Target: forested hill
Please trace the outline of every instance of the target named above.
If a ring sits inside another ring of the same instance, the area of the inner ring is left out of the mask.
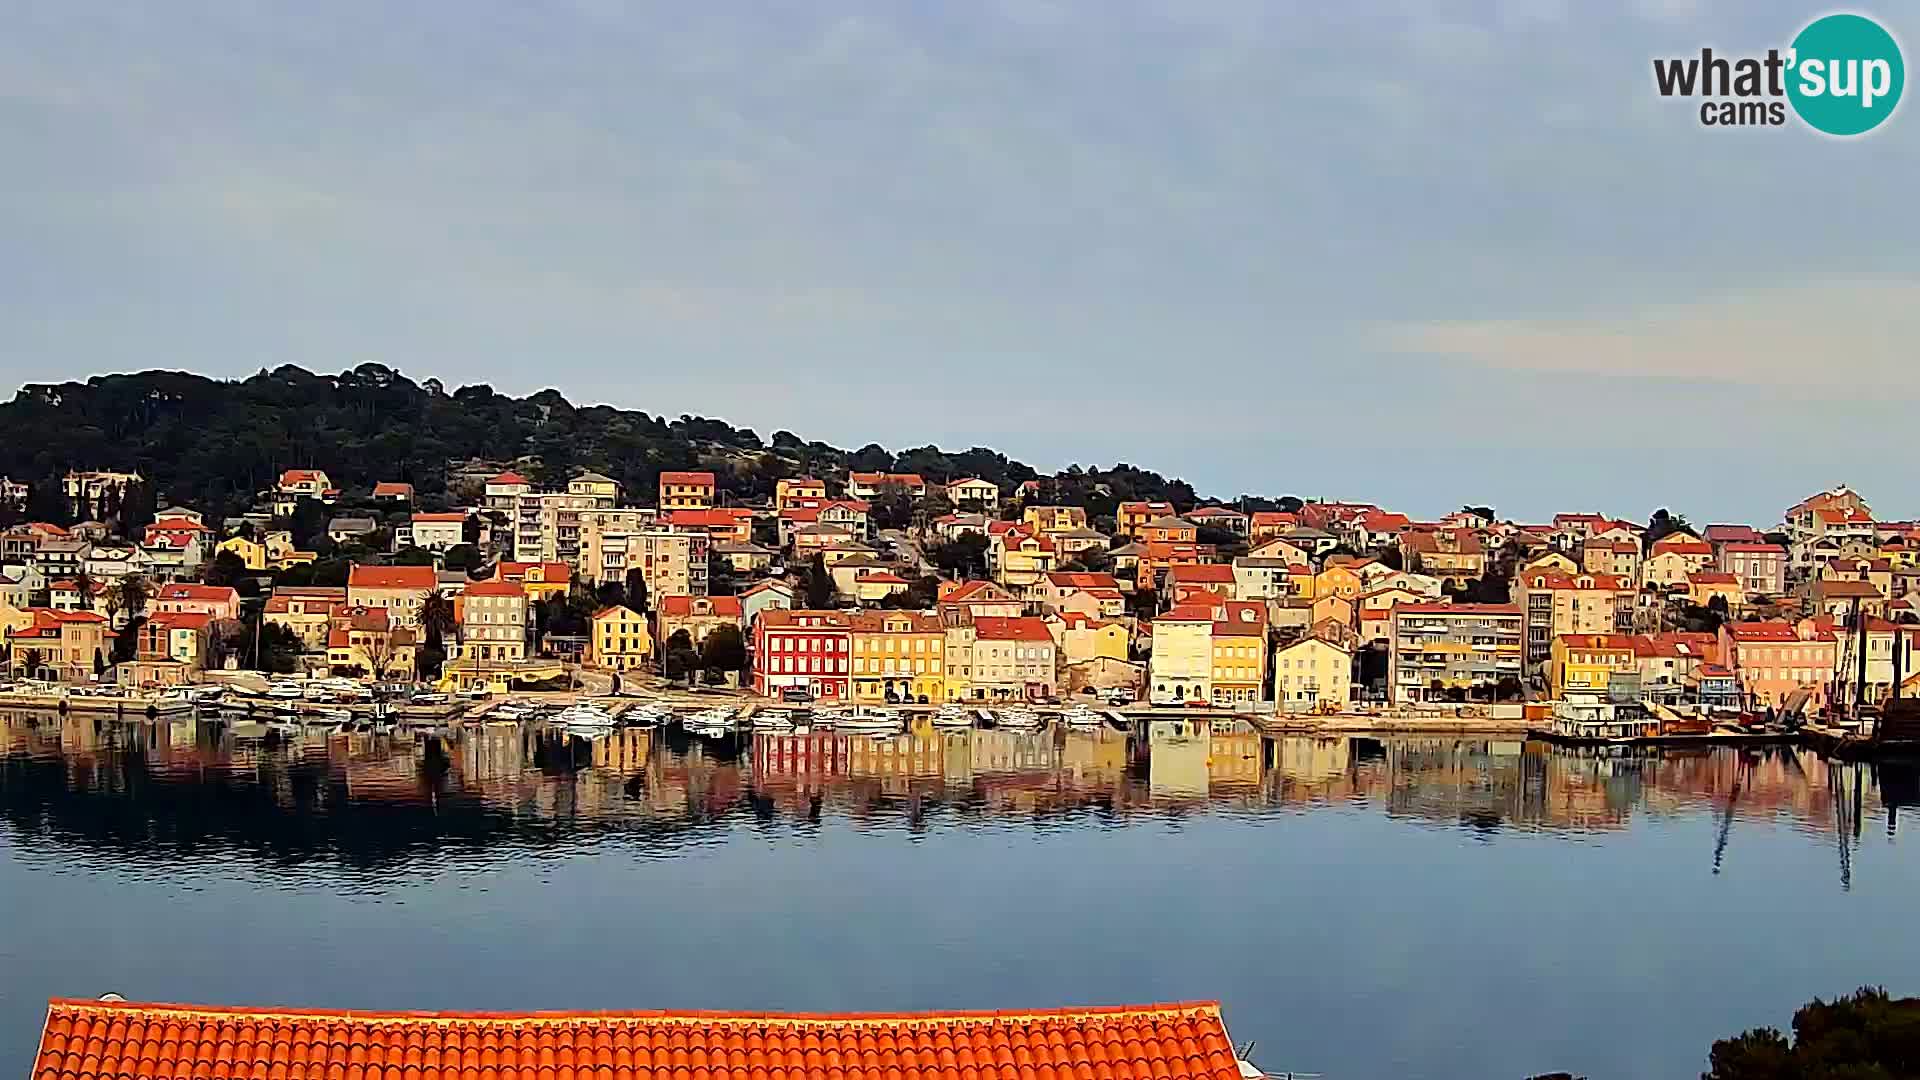
[[[365,364],[338,375],[319,375],[289,365],[234,382],[163,370],[106,376],[56,385],[28,385],[0,409],[0,474],[44,489],[71,469],[139,470],[162,498],[219,515],[235,513],[288,468],[320,467],[348,494],[362,493],[378,480],[412,482],[423,505],[446,498],[449,464],[475,459],[514,464],[540,484],[558,485],[585,468],[618,479],[638,502],[649,500],[661,470],[713,469],[723,490],[743,499],[767,497],[781,476],[839,477],[848,470],[917,472],[934,482],[974,475],[1008,487],[1039,476],[1033,468],[984,447],[949,453],[930,446],[893,453],[874,444],[850,452],[780,430],[769,437],[716,420],[685,416],[675,419],[606,406],[576,407],[553,389],[516,399],[479,384],[448,391],[436,380],[417,383],[381,365]],[[1164,499],[1186,509],[1196,501],[1190,485],[1126,465],[1100,470],[1070,469],[1045,480],[1047,500],[1083,504],[1101,514],[1123,499]]]

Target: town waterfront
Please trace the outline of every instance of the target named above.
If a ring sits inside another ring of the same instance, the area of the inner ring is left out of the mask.
[[[1712,1040],[1758,1024],[1784,1025],[1797,1004],[1871,983],[1912,994],[1920,953],[1910,914],[1920,893],[1920,857],[1901,833],[1920,798],[1920,768],[1897,764],[1833,766],[1807,751],[1723,749],[1597,757],[1488,737],[1264,738],[1246,728],[1012,732],[918,728],[888,740],[825,732],[697,739],[671,729],[625,729],[591,741],[515,724],[475,725],[444,740],[338,733],[263,743],[193,719],[145,723],[22,712],[0,718],[0,1074],[26,1071],[48,995],[367,1008],[937,1009],[1220,998],[1232,1034],[1261,1066],[1343,1077],[1520,1077],[1558,1067],[1606,1078],[1694,1076]]]

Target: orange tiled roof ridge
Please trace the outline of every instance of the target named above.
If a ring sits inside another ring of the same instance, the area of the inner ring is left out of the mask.
[[[399,1067],[422,1079],[553,1074],[636,1077],[691,1069],[712,1078],[782,1074],[790,1080],[838,1076],[977,1078],[981,1080],[1240,1080],[1217,1002],[1056,1009],[921,1013],[500,1012],[390,1012],[227,1007],[53,999],[32,1074],[35,1080],[128,1076],[177,1078],[270,1076],[292,1080],[374,1074]]]

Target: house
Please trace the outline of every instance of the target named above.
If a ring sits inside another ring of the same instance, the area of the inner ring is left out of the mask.
[[[739,599],[742,606],[741,615],[744,625],[751,628],[761,612],[772,610],[790,610],[795,606],[796,594],[794,587],[782,580],[772,579],[758,582],[739,593]]]
[[[1673,632],[1669,633],[1635,635],[1633,639],[1641,696],[1650,700],[1677,701],[1697,691],[1697,680],[1702,667],[1719,661],[1719,640],[1716,634]]]
[[[158,549],[177,553],[181,564],[188,569],[197,567],[208,558],[213,541],[213,533],[194,516],[190,517],[164,513],[144,529],[142,546],[151,549]]]
[[[1350,546],[1360,551],[1374,551],[1396,544],[1400,536],[1410,530],[1412,523],[1405,514],[1374,510],[1361,514],[1346,523],[1344,535]]]
[[[1268,540],[1281,536],[1285,531],[1301,524],[1297,514],[1280,511],[1256,511],[1249,517],[1249,538],[1251,543],[1257,546]]]
[[[1250,536],[1250,519],[1246,514],[1228,507],[1213,505],[1196,508],[1185,517],[1198,528],[1213,528],[1244,538]]]
[[[93,609],[100,604],[108,587],[104,582],[73,579],[60,579],[49,584],[49,606],[56,610],[68,612]]]
[[[1088,525],[1086,509],[1080,506],[1035,505],[1025,507],[1021,519],[1028,527],[1038,532],[1050,534],[1086,529]]]
[[[1844,540],[1865,536],[1871,540],[1874,530],[1871,509],[1861,496],[1843,484],[1805,499],[1787,510],[1784,516],[1782,530],[1787,535],[1791,568],[1804,571],[1822,560],[1827,552],[1838,553]]]
[[[1052,540],[1045,535],[1019,528],[991,537],[987,554],[989,564],[994,570],[996,580],[1017,596],[1027,597],[1038,593],[1046,576],[1057,567],[1057,551]]]
[[[827,487],[824,480],[810,477],[776,479],[774,508],[777,513],[783,511],[796,502],[803,499],[824,501],[827,497]]]
[[[1717,567],[1722,571],[1734,575],[1747,595],[1777,597],[1786,594],[1786,574],[1789,558],[1788,552],[1783,546],[1762,541],[1748,541],[1730,540],[1719,545],[1717,551]]]
[[[265,605],[263,618],[266,623],[280,626],[292,633],[300,640],[303,652],[320,653],[327,649],[331,611],[347,604],[347,590],[343,587],[307,587],[277,586]]]
[[[975,533],[985,537],[988,533],[992,519],[980,514],[947,514],[934,519],[927,527],[935,539],[941,542],[954,542],[967,533]]]
[[[1304,548],[1312,558],[1316,559],[1332,551],[1340,545],[1340,539],[1332,533],[1320,528],[1302,525],[1291,529],[1281,534],[1281,538],[1285,539],[1297,547]]]
[[[240,609],[239,595],[233,587],[186,583],[168,583],[160,586],[152,595],[150,606],[155,613],[163,614],[184,612],[205,614],[216,620],[238,619]]]
[[[1116,511],[1116,531],[1119,536],[1134,539],[1140,538],[1139,533],[1147,523],[1156,519],[1176,515],[1176,510],[1170,502],[1160,501],[1125,501],[1118,504]]]
[[[1403,704],[1446,699],[1453,693],[1488,696],[1497,693],[1502,684],[1520,685],[1526,617],[1518,604],[1462,604],[1396,604],[1389,641],[1388,680],[1390,701]]]
[[[715,474],[709,471],[664,471],[659,474],[657,507],[663,512],[675,510],[703,510],[712,507],[716,502],[717,486]]]
[[[176,612],[155,615],[138,626],[133,663],[123,665],[117,674],[121,684],[139,687],[161,687],[178,685],[193,681],[206,662],[211,619],[203,613]]]
[[[376,566],[355,564],[350,570],[347,588],[349,605],[389,609],[394,626],[410,628],[418,627],[421,610],[427,597],[437,589],[438,581],[435,569],[430,566]]]
[[[358,541],[379,530],[379,523],[371,517],[353,515],[333,517],[328,523],[326,529],[326,535],[336,546]]]
[[[415,635],[412,629],[395,625],[389,609],[343,604],[330,613],[327,646],[327,665],[331,674],[349,677],[370,677],[377,680],[411,680],[417,672]]]
[[[1308,712],[1343,708],[1351,701],[1352,651],[1338,644],[1311,635],[1275,650],[1272,663],[1273,683],[1278,708],[1284,712]]]
[[[486,509],[507,512],[514,511],[520,497],[532,493],[532,484],[525,476],[510,470],[495,475],[485,482],[483,490],[483,503]]]
[[[1089,553],[1104,553],[1110,547],[1110,537],[1095,530],[1079,528],[1045,534],[1054,542],[1059,558],[1064,561],[1078,561]]]
[[[324,470],[312,469],[288,469],[281,474],[276,485],[276,514],[290,513],[299,499],[312,499],[329,504],[336,500],[339,494]],[[277,507],[283,503],[287,510],[281,511]]]
[[[1234,581],[1232,595],[1238,599],[1255,600],[1279,599],[1296,595],[1297,582],[1301,580],[1311,583],[1312,573],[1308,567],[1290,565],[1285,558],[1242,556],[1234,559],[1231,565]]]
[[[1642,545],[1635,541],[1593,538],[1587,540],[1581,550],[1581,569],[1586,572],[1607,574],[1629,580],[1640,580],[1642,551]]]
[[[1855,609],[1869,616],[1885,617],[1888,600],[1872,582],[1853,579],[1837,579],[1815,578],[1810,582],[1808,594],[1811,612],[1816,615],[1824,615],[1840,620],[1848,620]]]
[[[1433,529],[1410,529],[1400,534],[1399,543],[1403,564],[1407,570],[1443,579],[1457,586],[1462,586],[1483,576],[1486,566],[1486,550],[1479,534],[1470,528],[1457,527]]]
[[[1169,568],[1160,585],[1160,598],[1163,605],[1171,606],[1177,602],[1177,594],[1184,590],[1203,589],[1217,594],[1222,599],[1237,599],[1237,576],[1233,565],[1206,563],[1203,564],[1176,565]]]
[[[650,668],[655,650],[647,617],[624,605],[611,605],[600,609],[592,616],[588,647],[583,661],[587,666],[612,671],[644,671]]]
[[[1298,544],[1282,536],[1272,536],[1254,543],[1247,553],[1247,557],[1282,560],[1289,565],[1311,565],[1315,557],[1314,553],[1309,546]]]
[[[1125,623],[1116,619],[1104,619],[1077,612],[1066,612],[1048,621],[1049,630],[1054,635],[1061,663],[1071,665],[1104,657],[1119,660],[1128,660],[1131,635]]]
[[[729,571],[736,576],[758,576],[769,572],[774,562],[775,554],[771,549],[752,543],[714,542],[710,547],[710,553],[713,559],[725,564]]]
[[[575,500],[587,500],[592,507],[611,508],[618,505],[621,488],[619,482],[601,473],[589,471],[576,475],[569,479],[566,493]]]
[[[950,504],[956,508],[991,512],[997,510],[999,502],[999,490],[997,485],[980,478],[964,478],[949,482],[946,486],[946,496]]]
[[[1149,521],[1139,527],[1136,538],[1144,544],[1193,544],[1197,542],[1197,528],[1192,522],[1176,516],[1167,515]]]
[[[431,551],[445,551],[466,542],[466,531],[468,516],[463,512],[447,512],[443,513],[415,513],[411,515],[408,527],[412,546]]]
[[[1055,571],[1047,574],[1036,590],[1037,599],[1043,609],[1057,613],[1064,611],[1069,601],[1080,597],[1090,597],[1094,600],[1092,613],[1105,617],[1117,617],[1125,611],[1125,598],[1114,576],[1107,573],[1080,571]]]
[[[1512,599],[1523,611],[1526,643],[1526,659],[1529,671],[1542,667],[1550,660],[1553,639],[1564,634],[1629,633],[1634,629],[1633,616],[1637,592],[1630,583],[1610,575],[1581,573],[1571,574],[1558,570],[1528,568],[1517,574],[1509,591]]]
[[[552,596],[566,596],[571,588],[572,568],[564,562],[532,562],[502,561],[496,567],[494,579],[519,584],[528,596],[530,603],[537,604]]]
[[[1643,565],[1641,580],[1643,585],[1666,589],[1684,585],[1691,574],[1712,568],[1715,561],[1713,546],[1687,533],[1673,533],[1654,542]]]
[[[1833,581],[1848,580],[1868,582],[1883,596],[1890,599],[1894,590],[1894,576],[1891,564],[1888,560],[1876,558],[1841,557],[1820,568],[1817,574],[1818,579]]]
[[[1725,606],[1725,610],[1731,614],[1738,614],[1744,605],[1744,591],[1734,574],[1702,569],[1691,574],[1687,577],[1686,592],[1689,603],[1708,608],[1717,597]]]
[[[663,597],[655,611],[656,624],[655,637],[662,643],[669,642],[678,631],[686,631],[692,645],[698,650],[713,630],[721,626],[732,626],[744,635],[745,625],[741,598],[734,596],[695,597],[691,596]]]
[[[222,553],[232,553],[250,571],[265,572],[269,565],[266,545],[247,536],[235,536],[219,543],[215,548],[215,557]]]
[[[804,560],[811,558],[812,554],[830,547],[841,547],[851,545],[856,538],[854,533],[843,527],[818,524],[796,526],[790,531],[789,540],[797,559]]]
[[[971,682],[974,697],[997,701],[1017,700],[1034,701],[1050,700],[1056,696],[1057,676],[1057,651],[1044,619],[1028,616],[978,616],[973,621],[974,633]]]
[[[1727,544],[1733,543],[1746,544],[1757,544],[1765,542],[1764,535],[1757,529],[1750,525],[1740,524],[1711,524],[1703,531],[1702,538],[1717,549]]]
[[[1549,696],[1561,700],[1568,692],[1605,695],[1618,676],[1631,675],[1637,681],[1639,664],[1634,635],[1613,633],[1599,634],[1565,634],[1554,637],[1546,673]]]
[[[1208,700],[1217,707],[1241,711],[1252,711],[1261,700],[1267,665],[1267,628],[1264,603],[1249,601],[1237,601],[1229,599],[1212,604],[1210,633],[1211,645],[1211,668]]]
[[[926,493],[926,482],[920,474],[910,473],[868,472],[850,471],[846,489],[848,496],[858,499],[869,499],[877,497],[891,490],[898,490],[914,499],[922,498]]]
[[[845,702],[851,698],[850,645],[851,628],[848,615],[837,611],[799,610],[762,610],[753,625],[753,691],[768,698]]]
[[[533,627],[532,610],[527,592],[519,583],[496,579],[467,583],[461,608],[459,651],[451,658],[475,664],[500,663],[518,663],[527,659],[529,630]]]
[[[373,501],[409,505],[414,501],[414,488],[412,484],[404,482],[379,482],[374,485],[371,494]]]
[[[1241,1074],[1219,1007],[1213,1003],[989,1012],[780,1015],[706,1012],[438,1013],[219,1008],[127,1003],[115,997],[108,1001],[57,999],[48,1006],[35,1053],[14,1053],[24,1075],[99,1080],[109,1077],[323,1076],[331,1070],[358,1080],[383,1066],[344,1060],[411,1062],[412,1080],[456,1080],[466,1059],[503,1063],[471,1067],[475,1079],[529,1075],[652,1077],[647,1061],[694,1061],[687,1076],[708,1080],[747,1080],[754,1068],[778,1080],[939,1080],[972,1069],[981,1080],[1012,1080],[1094,1072],[1094,1061],[1116,1077],[1151,1076],[1156,1080],[1228,1080]],[[780,736],[793,769],[809,778],[844,773],[849,752],[845,737]],[[1055,766],[1010,754],[991,768],[1023,770],[1005,788],[983,776],[978,782],[996,798],[1021,799],[1029,777]],[[902,742],[874,745],[881,760],[907,758],[910,749]],[[983,731],[973,741],[973,755],[985,759],[998,740]],[[936,784],[943,750],[937,744],[911,753],[932,759]],[[680,795],[685,780],[673,780],[680,798],[721,798],[720,792]],[[1196,744],[1204,759],[1208,740]]]
[[[28,625],[9,627],[7,631],[12,678],[71,683],[91,683],[108,668],[115,635],[104,616],[88,611],[65,612],[44,608],[30,608],[24,613],[32,618]]]
[[[1831,635],[1816,635],[1809,623],[1807,637],[1787,622],[1770,621],[1766,622],[1726,622],[1720,626],[1720,663],[1731,670],[1743,698],[1756,710],[1769,709],[1779,710],[1803,702],[1807,711],[1816,711],[1825,707],[1828,687],[1835,674],[1836,642]]]
[[[876,604],[891,596],[909,591],[910,583],[898,574],[886,569],[870,569],[859,572],[856,576],[851,596],[856,602],[865,605]]]
[[[851,688],[854,702],[869,704],[915,702],[924,704],[944,701],[946,673],[944,669],[945,631],[940,618],[930,614],[902,611],[854,613],[848,617],[852,655]]]
[[[1149,701],[1156,705],[1181,705],[1192,701],[1207,702],[1212,699],[1213,650],[1212,631],[1214,619],[1211,606],[1203,604],[1181,605],[1156,617],[1151,622],[1151,651],[1148,676]]]
[[[1330,565],[1315,576],[1313,588],[1308,595],[1315,600],[1335,595],[1350,602],[1356,600],[1365,587],[1358,572],[1343,565]]]
[[[941,582],[937,591],[936,608],[944,614],[949,612],[956,613],[969,623],[983,616],[1013,617],[1024,613],[1024,603],[1004,588],[992,582],[975,580],[956,582]]]

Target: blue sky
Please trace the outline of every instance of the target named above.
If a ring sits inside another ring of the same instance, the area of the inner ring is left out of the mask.
[[[1823,6],[1695,1],[1320,5],[1257,0],[656,3],[338,3],[319,5],[10,3],[0,61],[0,380],[17,384],[160,366],[236,376],[285,362],[331,371],[374,360],[422,377],[729,420],[849,444],[993,446],[1043,467],[1123,460],[1186,476],[1203,490],[1372,499],[1424,516],[1471,500],[1529,519],[1576,507],[1641,518],[1662,504],[1704,519],[1770,519],[1806,492],[1847,479],[1888,516],[1920,516],[1910,417],[1920,390],[1920,222],[1912,197],[1920,140],[1912,103],[1868,138],[1830,141],[1803,129],[1704,130],[1692,106],[1653,94],[1650,58],[1781,46]],[[1908,9],[1869,9],[1906,42],[1920,41]]]

